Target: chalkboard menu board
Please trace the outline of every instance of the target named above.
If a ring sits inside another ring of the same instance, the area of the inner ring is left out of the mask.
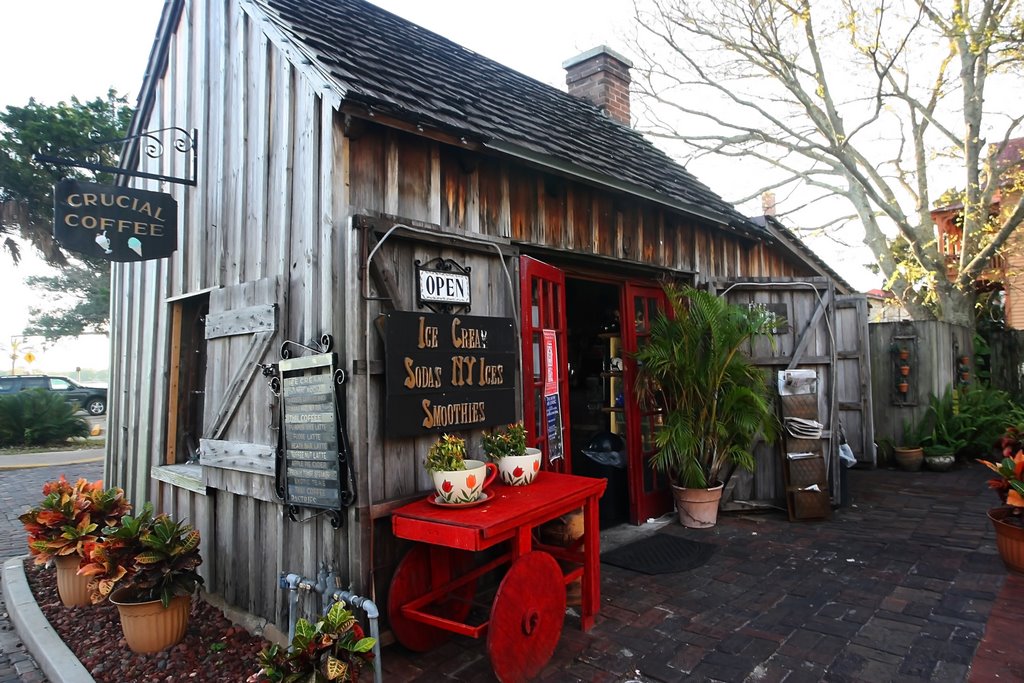
[[[342,478],[339,455],[339,437],[334,358],[333,354],[320,354],[306,357],[280,360],[283,452],[284,456],[285,502],[290,505],[329,509],[341,509]]]
[[[512,318],[454,315],[414,312],[392,312],[387,315],[385,329],[386,401],[385,431],[390,436],[410,436],[512,423],[516,420],[515,381],[517,369],[517,340]]]

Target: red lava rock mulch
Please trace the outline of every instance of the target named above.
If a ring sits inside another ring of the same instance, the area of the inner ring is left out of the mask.
[[[116,606],[106,602],[91,607],[69,608],[63,606],[57,594],[55,570],[33,565],[29,560],[26,564],[27,579],[38,604],[51,625],[98,683],[178,683],[182,681],[242,682],[258,669],[257,653],[268,645],[267,641],[249,634],[244,628],[234,625],[215,607],[201,600],[193,600],[187,632],[182,642],[172,648],[153,655],[144,655],[132,653],[124,641]]]

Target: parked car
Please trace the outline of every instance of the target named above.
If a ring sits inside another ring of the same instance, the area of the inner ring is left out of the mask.
[[[19,376],[0,376],[0,395],[6,395],[25,390],[40,389],[59,394],[68,402],[76,404],[92,415],[101,415],[106,412],[107,404],[107,389],[102,387],[83,386],[65,377],[34,375],[23,375]]]

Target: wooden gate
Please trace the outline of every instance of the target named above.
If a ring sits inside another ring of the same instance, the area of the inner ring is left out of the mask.
[[[839,425],[858,462],[874,467],[877,463],[875,444],[871,386],[871,364],[868,328],[868,304],[864,294],[837,296],[836,311],[836,393]]]
[[[754,279],[745,281],[713,283],[713,290],[735,304],[764,307],[776,314],[780,321],[772,338],[755,339],[748,350],[753,362],[764,369],[767,380],[774,388],[778,371],[797,368],[814,370],[817,376],[817,421],[823,425],[821,450],[828,466],[831,499],[836,504],[841,498],[838,456],[840,419],[849,419],[853,424],[847,426],[847,439],[854,432],[851,445],[872,463],[874,450],[864,445],[873,443],[867,373],[866,305],[845,304],[841,328],[838,316],[839,304],[833,283],[825,278],[805,278],[800,280],[780,279]],[[735,471],[728,482],[723,497],[722,510],[743,510],[782,506],[786,497],[780,445],[759,441],[755,446],[756,468],[753,473]]]

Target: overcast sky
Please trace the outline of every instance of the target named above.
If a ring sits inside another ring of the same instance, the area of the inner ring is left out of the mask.
[[[163,4],[161,0],[4,0],[0,25],[0,62],[4,67],[0,85],[0,107],[25,104],[31,96],[48,105],[74,96],[89,100],[113,87],[135,102]],[[474,0],[379,0],[374,3],[478,52],[555,87],[564,88],[563,61],[601,43],[625,52],[632,10],[632,0],[521,0],[503,3]],[[0,342],[22,332],[32,296],[21,282],[25,275],[41,271],[43,267],[29,255],[24,265],[14,270],[5,256],[0,261],[0,335]],[[714,177],[700,178],[722,195],[733,188],[720,188]]]

